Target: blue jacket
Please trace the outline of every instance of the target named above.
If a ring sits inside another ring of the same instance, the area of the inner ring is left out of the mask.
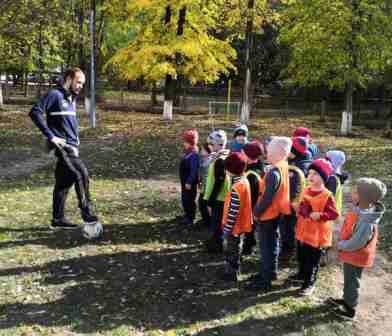
[[[45,96],[41,98],[39,102],[34,105],[30,111],[29,115],[35,124],[45,136],[49,141],[55,136],[66,140],[67,144],[78,147],[80,143],[79,138],[79,123],[76,114],[76,105],[75,100],[71,93],[61,87],[50,90]],[[44,116],[46,113],[46,122]]]
[[[304,173],[305,177],[307,177],[309,168],[312,162],[312,158],[311,160],[312,154],[308,151],[302,156],[297,156],[293,159],[289,159],[289,164],[295,166],[300,169]]]
[[[192,151],[192,152],[184,154],[180,164],[180,176],[181,184],[184,188],[185,184],[189,184],[196,187],[199,181],[199,155],[197,151]]]
[[[308,151],[310,152],[311,156],[311,160],[315,160],[315,159],[319,158],[320,154],[320,153],[319,149],[317,145],[313,143],[310,143],[308,147]]]

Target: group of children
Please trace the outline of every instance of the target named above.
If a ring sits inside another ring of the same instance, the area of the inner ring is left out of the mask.
[[[252,253],[258,242],[260,254],[259,273],[251,278],[247,288],[254,290],[270,291],[273,281],[277,279],[279,259],[290,258],[296,249],[298,271],[287,279],[291,284],[301,286],[300,295],[309,296],[313,294],[322,257],[326,255],[333,242],[333,223],[341,216],[343,205],[342,187],[348,177],[343,168],[346,158],[344,152],[336,150],[329,151],[322,157],[317,145],[313,143],[309,129],[303,127],[296,129],[292,137],[269,137],[264,142],[248,141],[248,129],[244,124],[235,129],[233,140],[228,144],[227,135],[222,129],[211,132],[199,151],[197,129],[186,130],[183,134],[184,153],[180,166],[180,175],[182,190],[182,202],[185,214],[182,224],[191,226],[195,219],[197,194],[200,189],[198,203],[202,221],[210,229],[210,235],[206,243],[208,253],[225,253],[225,271],[222,278],[227,281],[237,281],[241,270],[241,257]],[[377,226],[385,210],[381,202],[386,193],[386,185],[374,178],[363,178],[358,180],[352,191],[353,208],[346,215],[337,245],[340,260],[344,263],[344,299],[330,299],[331,303],[337,306],[336,313],[347,318],[353,318],[358,301],[361,274],[363,269],[373,264],[378,236]]]

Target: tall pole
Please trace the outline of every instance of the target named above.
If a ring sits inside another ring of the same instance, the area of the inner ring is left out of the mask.
[[[95,24],[96,4],[96,0],[91,0],[90,26],[91,46],[91,62],[90,85],[90,109],[89,113],[90,117],[90,125],[92,128],[96,128],[96,113],[95,80],[95,57],[96,53],[95,36]]]
[[[242,100],[241,113],[241,123],[248,123],[250,116],[250,100],[251,78],[251,51],[253,46],[252,44],[253,32],[254,10],[255,4],[255,0],[248,0],[248,13],[246,33],[246,46],[245,69],[246,69],[245,74],[245,82],[243,88]]]

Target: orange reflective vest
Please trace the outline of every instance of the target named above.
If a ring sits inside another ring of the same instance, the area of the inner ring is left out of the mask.
[[[356,251],[339,251],[338,256],[341,261],[358,267],[372,267],[374,262],[376,252],[376,248],[378,240],[378,225],[376,225],[374,233],[372,238],[366,246]],[[342,227],[340,235],[340,240],[348,240],[352,237],[359,215],[353,212],[349,212],[346,216],[345,221]]]
[[[261,221],[266,221],[274,219],[283,214],[288,215],[291,213],[290,195],[290,191],[289,189],[290,185],[289,180],[289,167],[287,161],[282,161],[274,166],[279,170],[281,178],[280,184],[279,188],[276,193],[269,208],[267,208],[265,212],[260,215],[258,219]],[[265,182],[260,183],[260,199],[265,190]]]
[[[300,241],[316,248],[328,247],[332,245],[333,224],[329,221],[316,221],[310,218],[304,218],[298,212],[298,217],[296,231],[296,239]],[[304,193],[303,200],[310,204],[313,212],[323,212],[328,202],[328,200],[332,195],[332,193],[326,189],[322,192],[316,196],[311,196],[310,191],[310,187],[307,187]]]
[[[240,203],[240,207],[236,222],[233,228],[232,234],[237,236],[243,233],[247,233],[252,231],[253,220],[252,211],[251,195],[249,182],[244,175],[240,180],[235,183],[232,187],[237,193],[239,195]],[[226,196],[224,203],[224,209],[222,223],[222,230],[227,221],[230,208],[231,196],[232,192],[230,191]]]

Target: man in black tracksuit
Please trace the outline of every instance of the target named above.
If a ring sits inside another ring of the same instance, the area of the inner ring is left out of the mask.
[[[72,229],[78,226],[66,221],[64,212],[66,199],[69,190],[74,184],[76,191],[83,220],[86,223],[93,223],[98,222],[97,216],[93,213],[89,190],[89,180],[87,168],[79,156],[79,125],[76,113],[76,104],[75,99],[82,89],[85,82],[85,77],[83,72],[78,68],[74,68],[65,72],[63,85],[51,90],[36,104],[32,108],[29,115],[35,124],[45,136],[47,138],[49,150],[55,150],[55,154],[58,159],[55,172],[55,185],[53,195],[53,218],[51,224],[52,228],[57,228]],[[46,122],[44,117],[46,113]]]

